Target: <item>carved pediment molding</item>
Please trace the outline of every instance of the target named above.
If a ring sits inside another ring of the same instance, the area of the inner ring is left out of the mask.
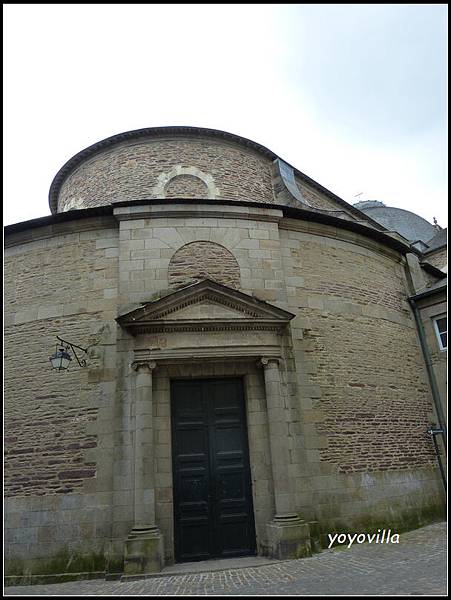
[[[186,322],[177,322],[171,321],[153,322],[131,325],[128,328],[133,335],[137,335],[149,333],[176,332],[207,332],[230,331],[271,331],[278,334],[286,325],[278,322],[262,322],[254,323],[248,322],[226,321],[210,322],[207,320],[202,320]]]
[[[117,322],[124,328],[134,335],[151,332],[172,331],[189,331],[262,330],[278,331],[284,328],[295,315],[268,303],[208,279],[181,289],[118,317]],[[197,305],[201,305],[201,310],[194,311],[192,315],[186,314],[188,309]],[[218,308],[227,309],[221,312]]]
[[[179,311],[189,306],[207,301],[211,303],[215,303],[231,309],[236,309],[236,303],[234,303],[232,299],[220,295],[209,290],[208,290],[195,297],[188,298],[183,302],[178,303],[165,309],[157,308],[154,310],[147,313],[148,318],[162,319],[171,314]],[[257,318],[261,316],[258,312],[247,307],[244,312],[247,316]]]

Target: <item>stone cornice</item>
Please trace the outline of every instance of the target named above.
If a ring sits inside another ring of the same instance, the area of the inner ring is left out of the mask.
[[[328,214],[281,205],[257,202],[243,202],[235,201],[199,199],[172,199],[168,207],[175,205],[189,205],[198,206],[199,204],[226,207],[244,207],[244,215],[247,208],[267,209],[268,213],[268,220],[278,221],[279,217],[270,213],[270,211],[281,211],[284,217],[293,220],[330,225],[338,230],[351,231],[378,242],[403,254],[410,252],[418,256],[422,256],[421,252],[384,232],[379,231],[359,222],[341,219]],[[134,200],[127,202],[120,202],[104,207],[76,210],[65,213],[60,213],[32,220],[6,226],[4,231],[6,236],[21,232],[20,243],[34,240],[36,235],[31,232],[39,227],[48,227],[50,232],[45,235],[51,235],[51,226],[62,221],[74,221],[73,231],[77,230],[76,222],[87,218],[113,214],[117,207],[129,207],[161,205],[161,199],[149,199],[145,200]],[[167,217],[171,215],[170,209],[166,214],[157,215]],[[196,216],[204,216],[201,211],[196,211]],[[233,218],[242,218],[241,214],[235,214]],[[140,218],[139,215],[133,218]]]
[[[78,232],[90,229],[95,229],[111,227],[117,227],[117,222],[113,215],[113,211],[112,206],[104,206],[77,210],[49,215],[4,226],[5,242],[5,247],[22,243],[50,237],[68,232]]]
[[[217,201],[213,204],[201,199],[197,200],[195,205],[172,200],[170,205],[160,199],[149,203],[136,206],[130,203],[114,203],[113,208],[114,217],[119,221],[139,219],[144,218],[148,219],[167,218],[190,218],[194,217],[209,218],[245,219],[269,222],[279,222],[283,215],[281,207],[266,203],[257,203],[253,205],[238,201],[233,201],[226,203],[222,201]]]

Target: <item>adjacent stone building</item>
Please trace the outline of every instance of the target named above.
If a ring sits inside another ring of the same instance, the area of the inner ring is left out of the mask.
[[[437,347],[438,336],[424,302],[437,290],[446,314],[443,264],[428,260],[428,252],[341,199],[257,143],[222,131],[185,127],[164,127],[125,132],[92,145],[69,160],[56,175],[50,190],[51,216],[6,227],[5,324],[5,542],[7,574],[14,575],[74,572],[139,574],[157,571],[166,563],[259,553],[279,558],[310,555],[323,534],[338,531],[370,531],[384,526],[398,532],[444,516],[444,489],[429,427],[444,428],[443,408],[445,346]],[[84,368],[73,355],[68,371],[53,371],[48,358],[54,352],[57,336],[82,348],[75,351],[87,361]],[[428,327],[427,335],[420,329],[411,298],[416,298]],[[431,368],[427,352],[434,354],[436,368]]]

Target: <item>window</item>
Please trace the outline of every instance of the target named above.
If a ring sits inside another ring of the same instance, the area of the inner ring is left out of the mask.
[[[443,350],[447,350],[447,319],[446,315],[442,315],[435,318],[434,321],[434,325],[440,349]]]

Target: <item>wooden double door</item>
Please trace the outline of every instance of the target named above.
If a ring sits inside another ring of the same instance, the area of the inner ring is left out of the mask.
[[[177,562],[241,556],[255,554],[255,533],[243,389],[241,379],[207,379],[203,380],[178,380],[171,383],[172,439],[173,461],[175,558]]]

